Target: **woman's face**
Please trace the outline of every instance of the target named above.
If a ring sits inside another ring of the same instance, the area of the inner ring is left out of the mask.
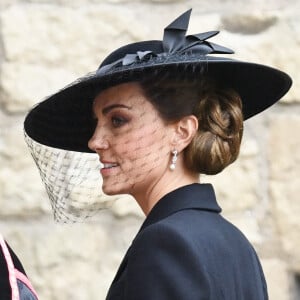
[[[103,192],[109,195],[120,194],[130,194],[134,196],[145,192],[149,189],[153,188],[158,181],[163,178],[165,173],[169,172],[168,168],[170,161],[172,126],[165,124],[154,107],[144,96],[138,83],[126,83],[115,86],[103,91],[95,98],[94,105],[94,113],[97,120],[97,125],[94,134],[89,142],[89,148],[98,153],[102,165],[101,172],[103,179]]]

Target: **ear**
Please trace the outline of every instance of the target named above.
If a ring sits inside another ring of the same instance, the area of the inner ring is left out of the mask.
[[[174,148],[178,151],[182,151],[184,149],[189,145],[196,133],[198,129],[198,120],[195,115],[190,115],[181,119],[177,122],[174,125],[174,135],[171,143]]]

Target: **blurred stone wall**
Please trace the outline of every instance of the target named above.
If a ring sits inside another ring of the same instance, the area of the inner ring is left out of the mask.
[[[181,13],[193,6],[189,33],[195,33],[218,29],[222,33],[213,40],[236,50],[236,58],[272,65],[288,72],[294,78],[294,86],[281,102],[265,113],[247,121],[245,125],[245,136],[239,160],[217,177],[203,177],[202,181],[214,182],[224,215],[240,228],[255,246],[261,259],[268,283],[271,300],[291,300],[300,299],[300,170],[300,84],[299,80],[300,60],[300,1],[284,0],[213,0],[209,1],[195,0],[184,1],[152,0],[139,1],[111,0],[0,0],[0,230],[20,257],[41,298],[48,300],[80,300],[103,299],[123,255],[143,220],[143,216],[132,199],[122,200],[109,210],[102,212],[87,223],[74,225],[60,225],[54,224],[47,198],[36,169],[23,140],[22,124],[27,110],[35,103],[83,74],[96,69],[103,58],[113,49],[123,44],[144,39],[160,39],[165,26]]]

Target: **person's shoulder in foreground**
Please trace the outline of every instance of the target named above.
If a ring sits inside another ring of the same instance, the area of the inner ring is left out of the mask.
[[[8,244],[0,234],[0,300],[38,300],[38,297],[35,291],[26,274],[21,262],[18,257]]]

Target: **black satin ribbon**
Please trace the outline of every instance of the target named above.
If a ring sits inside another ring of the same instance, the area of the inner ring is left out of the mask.
[[[208,54],[231,54],[235,52],[228,48],[206,41],[210,38],[218,34],[220,31],[212,31],[191,35],[186,36],[188,26],[192,9],[190,9],[181,15],[164,29],[164,34],[162,43],[164,51],[163,53],[155,53],[152,51],[139,51],[136,53],[126,55],[122,58],[110,64],[103,66],[97,70],[97,74],[102,74],[116,66],[122,65],[123,66],[127,66],[137,62],[148,61],[154,57],[166,57],[174,54],[178,55],[190,53],[191,54],[198,54],[204,56]]]

